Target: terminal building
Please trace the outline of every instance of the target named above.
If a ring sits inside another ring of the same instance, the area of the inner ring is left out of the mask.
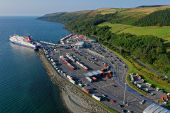
[[[79,41],[81,42],[77,42],[75,45],[76,47],[81,48],[85,47],[85,42],[83,41]]]
[[[145,113],[170,113],[170,110],[167,109],[157,104],[154,104],[154,103],[150,105],[142,112]]]
[[[90,48],[91,46],[91,44],[87,42],[83,41],[80,41],[76,43],[75,42],[74,47],[78,49],[81,48]]]

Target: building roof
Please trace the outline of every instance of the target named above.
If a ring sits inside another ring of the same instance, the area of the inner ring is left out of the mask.
[[[85,42],[84,41],[80,41],[75,44],[75,45],[79,46],[83,46]]]
[[[154,103],[150,105],[142,112],[145,113],[170,113],[170,110],[167,109],[157,104],[154,104]]]
[[[96,71],[91,71],[87,73],[83,74],[86,76],[90,77],[95,75],[96,76],[102,73],[100,72],[102,71],[98,70]]]

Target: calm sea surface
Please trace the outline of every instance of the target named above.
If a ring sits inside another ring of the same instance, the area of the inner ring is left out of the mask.
[[[45,70],[42,65],[40,60],[33,50],[15,45],[11,44],[8,40],[10,35],[16,34],[25,35],[31,35],[34,39],[38,40],[53,41],[57,42],[60,38],[70,33],[65,29],[63,25],[58,23],[53,23],[37,20],[36,17],[0,17],[0,113],[68,113],[67,109],[64,106],[61,99],[60,93],[57,87],[54,87],[47,75]]]

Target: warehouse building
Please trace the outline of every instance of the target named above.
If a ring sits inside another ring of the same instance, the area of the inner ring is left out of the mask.
[[[167,109],[157,104],[154,104],[154,103],[150,105],[142,112],[145,113],[170,113],[170,110]]]
[[[74,47],[78,49],[81,48],[91,48],[91,44],[87,42],[83,41],[79,41],[73,45]]]
[[[95,71],[91,71],[87,73],[84,74],[84,76],[89,77],[95,76],[99,76],[103,73],[99,70]]]
[[[85,47],[85,42],[83,41],[79,41],[81,42],[77,42],[75,45],[76,48],[81,48]]]

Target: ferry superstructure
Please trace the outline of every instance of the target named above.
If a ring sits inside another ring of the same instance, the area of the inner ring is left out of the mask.
[[[34,44],[30,36],[26,36],[12,35],[14,36],[10,36],[9,40],[13,43],[19,45],[27,47],[34,49],[38,48],[37,47],[36,44]]]

